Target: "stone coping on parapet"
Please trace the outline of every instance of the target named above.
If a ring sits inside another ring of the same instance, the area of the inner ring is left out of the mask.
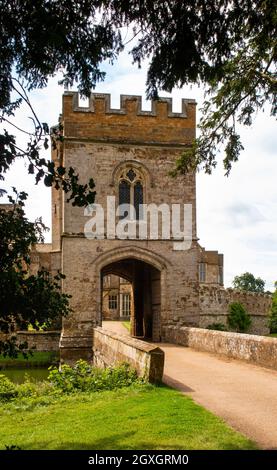
[[[79,106],[79,93],[72,91],[65,91],[63,96],[71,96],[73,109],[74,112],[89,112],[93,113],[96,112],[95,105],[96,100],[102,101],[102,111],[107,114],[115,114],[123,115],[128,114],[128,102],[135,102],[136,115],[141,116],[152,116],[156,117],[158,114],[157,105],[160,103],[164,103],[167,108],[167,116],[170,118],[188,118],[187,107],[190,105],[196,106],[197,102],[193,99],[185,98],[181,99],[182,107],[182,112],[172,112],[172,98],[164,97],[160,97],[155,100],[151,100],[151,110],[147,111],[142,109],[142,97],[138,95],[120,95],[120,108],[111,108],[111,95],[107,93],[91,93],[89,99],[89,103],[87,107]]]
[[[24,335],[35,336],[33,335],[41,336],[45,336],[50,335],[48,336],[55,335],[53,336],[62,334],[61,333],[61,330],[46,330],[42,331],[32,330],[20,330],[15,332],[15,335]]]
[[[200,293],[202,292],[200,291],[208,291],[211,293],[221,292],[224,293],[235,294],[247,297],[251,297],[268,298],[268,299],[272,298],[272,294],[271,294],[264,292],[255,292],[236,289],[229,287],[225,288],[224,286],[215,285],[211,283],[212,284],[199,283]]]
[[[243,333],[219,331],[207,329],[190,327],[182,327],[168,326],[163,328],[163,340],[170,343],[177,344],[225,357],[246,361],[266,368],[277,369],[277,339],[267,337]]]
[[[146,341],[129,336],[125,335],[121,335],[119,334],[99,326],[98,327],[94,327],[94,330],[99,332],[100,333],[109,337],[117,340],[127,345],[144,352],[148,353],[156,351],[158,352],[162,352],[161,348],[160,348],[156,345],[150,342],[146,342]]]

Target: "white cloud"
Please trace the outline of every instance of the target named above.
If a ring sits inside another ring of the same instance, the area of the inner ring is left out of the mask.
[[[276,147],[276,134],[274,130],[275,123],[273,118],[266,117],[261,112],[252,128],[242,130],[242,136],[245,149],[228,178],[224,177],[222,168],[218,168],[211,177],[202,173],[197,177],[198,199],[198,232],[200,236],[200,242],[208,248],[218,249],[225,254],[225,284],[230,285],[234,275],[248,271],[267,280],[267,288],[272,290],[274,282],[277,277],[277,255],[276,246],[277,236],[277,214],[276,210],[277,200],[276,182],[277,164],[276,156],[272,150],[272,143],[275,139],[275,149]],[[265,145],[270,136],[270,146]]]

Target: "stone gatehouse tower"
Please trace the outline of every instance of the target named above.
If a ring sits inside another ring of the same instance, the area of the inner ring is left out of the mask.
[[[142,111],[141,106],[141,97],[122,95],[120,109],[110,109],[110,94],[92,94],[87,108],[79,107],[78,94],[74,92],[65,92],[61,119],[64,130],[64,142],[53,153],[53,160],[67,167],[71,166],[77,169],[82,183],[92,177],[96,185],[96,203],[106,207],[106,196],[114,196],[117,204],[121,202],[143,203],[192,204],[192,243],[190,249],[183,251],[174,251],[172,238],[158,239],[109,239],[106,231],[103,239],[87,239],[84,235],[84,225],[89,219],[84,210],[65,202],[66,194],[53,189],[52,200],[53,238],[51,255],[57,269],[58,265],[66,276],[63,289],[72,295],[71,304],[73,311],[70,317],[64,319],[60,345],[62,359],[90,358],[93,327],[102,323],[102,284],[104,275],[117,275],[132,283],[133,294],[132,335],[159,342],[163,336],[163,328],[169,325],[187,325],[196,326],[200,324],[199,281],[217,285],[223,282],[223,257],[216,252],[207,252],[198,245],[196,229],[196,194],[195,175],[191,173],[173,178],[169,174],[183,149],[190,146],[195,136],[195,122],[196,104],[194,100],[182,99],[182,113],[173,113],[171,99],[160,99],[153,102],[151,111]]]

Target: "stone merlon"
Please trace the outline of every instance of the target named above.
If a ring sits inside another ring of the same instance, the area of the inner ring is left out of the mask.
[[[120,95],[121,109],[112,109],[110,105],[110,94],[100,94],[94,93],[90,95],[88,107],[79,107],[79,96],[77,92],[66,92],[63,97],[63,121],[65,138],[72,139],[112,142],[153,144],[185,146],[190,145],[195,136],[196,118],[196,101],[191,99],[182,99],[182,113],[172,113],[172,98],[160,98],[151,102],[151,111],[142,111],[142,96],[126,95]]]

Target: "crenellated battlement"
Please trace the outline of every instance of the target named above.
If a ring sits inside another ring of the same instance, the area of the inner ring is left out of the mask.
[[[120,95],[120,108],[111,108],[111,98],[110,94],[91,93],[87,107],[79,106],[79,96],[77,92],[65,91],[63,98],[63,120],[66,138],[90,139],[94,140],[136,143],[151,143],[156,145],[165,144],[190,145],[195,136],[195,120],[196,102],[192,99],[182,99],[182,111],[178,113],[172,111],[172,98],[160,98],[151,102],[151,111],[142,110],[142,97],[135,95]]]
[[[142,97],[138,95],[120,95],[120,108],[111,108],[111,95],[105,93],[101,94],[97,93],[91,93],[89,100],[89,107],[79,107],[79,96],[78,92],[71,92],[67,91],[64,96],[72,96],[72,103],[73,111],[78,112],[87,112],[113,114],[119,114],[123,115],[133,113],[139,116],[152,116],[156,117],[160,114],[164,115],[165,113],[170,118],[188,118],[189,110],[190,105],[195,107],[196,103],[194,99],[182,98],[182,113],[177,113],[172,111],[172,98],[160,98],[156,100],[151,100],[151,111],[142,110]]]

